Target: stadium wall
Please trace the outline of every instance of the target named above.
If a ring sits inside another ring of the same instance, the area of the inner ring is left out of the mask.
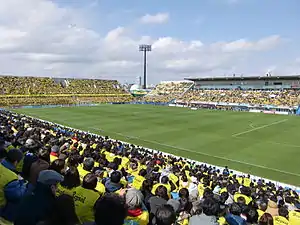
[[[256,179],[256,180],[260,179],[264,179],[267,182],[271,182],[275,184],[277,188],[278,187],[289,188],[295,191],[299,194],[300,194],[300,187],[272,180],[266,178],[260,177],[254,175],[250,175],[251,177],[251,179]],[[52,124],[58,126],[63,129],[64,128],[75,130],[82,133],[86,133],[100,137],[101,135],[90,132],[84,131],[70,127],[44,120],[38,118],[25,115],[23,115],[31,118],[40,120],[40,121]],[[205,165],[216,167],[216,168],[221,170],[221,171],[226,168],[219,166],[218,166],[203,162],[197,161],[187,158],[186,159],[197,164],[207,164]],[[161,151],[148,148],[144,147],[146,149],[155,153],[159,153],[160,152],[166,155],[170,155],[177,158],[180,158],[180,156],[177,156],[173,154],[168,153]],[[247,176],[248,174],[235,170],[230,169],[234,172],[233,173],[238,175],[241,176]],[[122,142],[126,144],[132,144],[124,141],[123,141]]]

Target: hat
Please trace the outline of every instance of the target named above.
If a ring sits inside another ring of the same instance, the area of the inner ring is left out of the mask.
[[[175,212],[178,213],[180,208],[180,202],[177,200],[173,199],[169,199],[167,202],[167,206],[168,205],[172,206]]]
[[[31,148],[35,146],[35,141],[32,139],[27,139],[25,143],[25,147],[27,148]]]
[[[89,157],[90,158],[86,158],[83,163],[84,166],[90,168],[88,167],[93,167],[94,165],[94,159]]]
[[[53,185],[62,182],[64,179],[64,177],[60,174],[55,171],[51,170],[44,170],[39,173],[39,174],[37,182],[40,183],[47,185]]]
[[[55,145],[51,148],[51,152],[56,153],[60,152],[59,151],[59,147],[56,145]]]
[[[142,195],[141,191],[140,191],[133,188],[132,188],[128,190],[125,197],[126,204],[129,209],[135,209],[141,207],[142,202],[144,197],[143,198],[143,193]]]
[[[19,162],[23,159],[24,156],[21,150],[17,149],[11,149],[9,152],[8,150],[7,157],[9,160],[9,161],[14,162],[16,161]]]

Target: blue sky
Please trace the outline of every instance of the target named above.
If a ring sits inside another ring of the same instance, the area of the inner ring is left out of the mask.
[[[37,8],[43,15],[42,21],[39,14],[31,20],[26,21],[25,25],[13,27],[14,30],[24,31],[25,37],[34,37],[34,41],[43,37],[38,37],[39,32],[48,30],[50,35],[46,41],[48,46],[57,45],[57,40],[53,40],[51,36],[60,37],[64,42],[60,43],[60,50],[39,48],[26,51],[26,56],[20,49],[16,50],[21,61],[24,56],[31,66],[27,65],[17,71],[5,65],[3,71],[23,75],[25,70],[38,76],[40,72],[57,76],[66,76],[107,78],[111,77],[125,81],[134,81],[135,77],[141,74],[141,56],[137,50],[133,50],[138,44],[147,42],[153,45],[153,50],[149,55],[148,67],[149,71],[149,81],[154,83],[163,80],[177,80],[189,76],[221,76],[225,74],[240,73],[247,75],[263,75],[268,70],[277,75],[284,75],[300,73],[300,23],[300,0],[188,0],[184,1],[158,0],[145,1],[137,0],[57,0],[53,1],[41,0],[29,0],[23,9],[23,14],[29,13],[32,8]],[[22,0],[13,0],[5,6],[6,11],[11,11],[15,3],[21,4]],[[9,26],[0,19],[0,26],[11,30],[13,26]],[[68,33],[64,31],[68,24],[73,28],[72,32]],[[27,42],[18,43],[18,48],[23,47]],[[84,46],[90,46],[91,52],[85,51]],[[77,40],[72,45],[65,40]],[[80,59],[91,64],[81,63]],[[29,29],[33,24],[36,29]],[[41,21],[37,26],[35,21]],[[62,54],[61,49],[66,49]],[[198,45],[194,46],[195,41]]]
[[[287,37],[300,37],[300,29],[297,29],[300,19],[300,1],[294,0],[289,0],[285,1],[281,0],[192,0],[185,1],[181,0],[176,1],[172,0],[153,0],[149,1],[133,0],[89,0],[83,1],[57,0],[56,2],[63,6],[70,6],[78,8],[89,8],[92,12],[91,18],[95,20],[94,28],[100,32],[107,31],[117,26],[135,26],[136,19],[146,14],[155,14],[159,12],[166,12],[170,14],[170,20],[164,27],[152,26],[139,26],[137,29],[140,34],[147,34],[157,36],[174,36],[188,40],[190,39],[199,38],[206,42],[212,42],[222,40],[228,41],[246,37],[252,39],[258,38],[272,34],[280,34]]]

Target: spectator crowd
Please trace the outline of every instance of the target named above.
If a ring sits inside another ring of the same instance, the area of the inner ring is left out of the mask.
[[[131,101],[132,99],[131,95],[124,90],[119,83],[115,80],[78,79],[59,79],[35,77],[20,77],[0,76],[0,106],[25,105],[38,105],[61,104],[75,104],[85,102],[92,102],[90,103],[99,102],[124,102]]]
[[[298,193],[288,188],[278,187],[273,183],[261,179],[253,180],[250,175],[244,176],[238,176],[226,167],[222,170],[203,164],[198,164],[183,158],[176,157],[118,141],[46,122],[5,111],[0,112],[0,224],[31,225],[121,225],[125,224],[140,225],[188,225],[226,225],[300,225],[300,205]]]
[[[276,91],[252,90],[190,90],[183,95],[179,100],[186,102],[200,101],[205,102],[210,102],[235,103],[255,105],[267,105],[284,106],[288,107],[297,106],[299,103],[300,90],[280,90]]]
[[[193,84],[192,82],[182,81],[177,81],[179,82],[173,81],[169,81],[171,82],[162,82],[155,87],[150,93],[143,98],[143,101],[150,102],[162,102],[166,103],[180,96],[192,86]]]

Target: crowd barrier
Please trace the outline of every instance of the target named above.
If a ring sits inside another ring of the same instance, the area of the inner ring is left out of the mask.
[[[263,179],[267,182],[271,182],[275,184],[277,188],[280,187],[282,187],[286,189],[291,189],[295,191],[299,194],[300,194],[300,187],[284,183],[276,181],[261,177],[253,175],[250,175],[251,179],[253,180],[253,179],[257,180],[259,179]],[[81,133],[89,134],[93,135],[97,137],[100,137],[101,135],[90,132],[84,131],[70,127],[44,120],[38,118],[25,115],[22,115],[29,117],[33,119],[36,119],[45,123],[48,123],[58,127],[58,129],[63,130],[66,128],[68,129],[75,130]],[[186,158],[188,161],[193,162],[196,164],[204,164],[208,166],[212,166],[220,170],[221,171],[226,168],[219,166],[213,165],[208,163],[197,161],[187,158]],[[154,153],[162,153],[165,155],[169,155],[178,158],[180,158],[180,156],[176,156],[176,155],[157,150],[144,147],[146,149]],[[233,173],[238,175],[239,176],[247,176],[248,174],[241,172],[237,170],[229,169],[234,172]],[[122,143],[127,144],[132,144],[124,141],[123,141],[122,142]],[[112,139],[110,140],[114,140],[115,141],[116,140]]]

